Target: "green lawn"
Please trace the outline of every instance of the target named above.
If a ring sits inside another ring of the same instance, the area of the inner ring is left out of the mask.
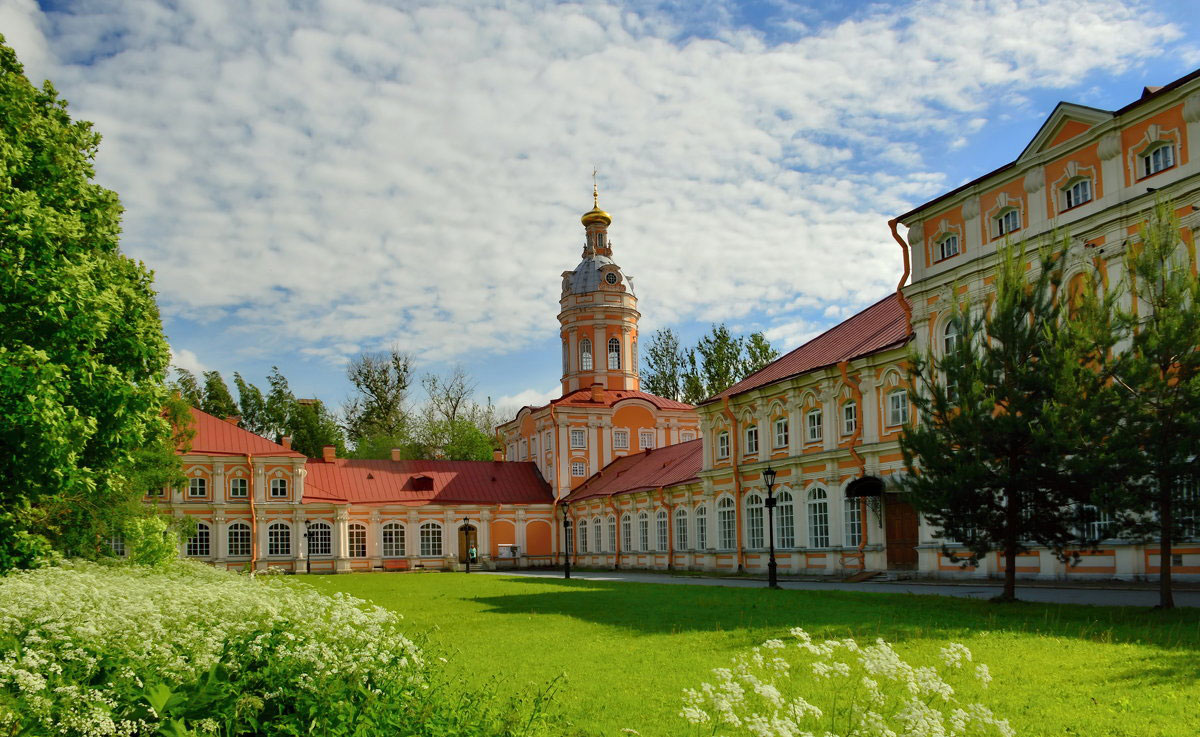
[[[1190,737],[1200,734],[1200,615],[1193,608],[1173,611],[1021,603],[1004,605],[945,597],[837,592],[812,592],[507,577],[443,573],[381,574],[305,577],[321,591],[343,591],[404,614],[414,633],[426,632],[467,682],[481,683],[498,674],[510,692],[537,688],[563,673],[568,680],[558,700],[565,735],[619,735],[622,728],[634,728],[644,737],[688,734],[687,725],[677,717],[681,691],[706,679],[711,668],[727,665],[734,654],[799,625],[817,636],[852,636],[864,642],[883,636],[913,663],[930,661],[947,641],[963,642],[990,668],[995,681],[985,694],[963,694],[988,704],[1026,737],[1074,735],[1093,737]]]

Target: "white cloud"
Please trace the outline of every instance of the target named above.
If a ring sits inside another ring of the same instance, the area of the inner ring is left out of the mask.
[[[541,406],[561,396],[561,389],[559,385],[555,385],[550,390],[542,391],[533,388],[529,388],[514,394],[500,397],[493,402],[497,408],[510,408],[514,411],[502,416],[511,416],[518,409],[525,406]]]
[[[198,377],[204,372],[210,370],[210,367],[203,363],[193,351],[186,349],[176,349],[171,346],[171,352],[170,365],[174,367],[185,369]]]
[[[885,219],[948,186],[939,174],[922,169],[922,152],[978,128],[1009,92],[1074,84],[1088,72],[1118,72],[1164,50],[1181,32],[1139,9],[1093,0],[1031,2],[934,0],[902,7],[872,6],[838,23],[790,25],[787,43],[768,44],[756,30],[728,26],[729,5],[714,2],[687,28],[706,28],[712,38],[687,37],[678,18],[599,3],[554,6],[536,2],[438,2],[402,10],[361,0],[305,4],[195,0],[165,5],[94,0],[43,17],[30,0],[15,0],[0,18],[27,60],[45,65],[77,116],[92,120],[105,137],[97,163],[101,181],[119,191],[126,209],[124,249],[155,268],[165,315],[235,323],[230,353],[252,355],[287,348],[336,363],[359,346],[397,343],[433,362],[516,349],[554,333],[559,272],[573,266],[583,237],[576,218],[587,207],[592,163],[601,170],[602,204],[614,212],[613,238],[618,262],[637,279],[642,311],[658,323],[736,318],[754,310],[786,320],[803,305],[863,306],[894,288],[900,265]],[[772,331],[792,342],[804,334],[799,321]]]

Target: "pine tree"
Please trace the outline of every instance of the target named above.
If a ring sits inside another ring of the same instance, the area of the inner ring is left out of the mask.
[[[239,373],[235,372],[234,379],[238,392],[238,411],[241,417],[241,427],[251,432],[265,437],[268,431],[268,423],[266,409],[266,402],[260,389],[255,385],[245,381]]]
[[[231,395],[227,385],[218,371],[214,370],[202,373],[205,379],[204,388],[204,397],[200,409],[209,414],[224,419],[238,414],[238,408]]]

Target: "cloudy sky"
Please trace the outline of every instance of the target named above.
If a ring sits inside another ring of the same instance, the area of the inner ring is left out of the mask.
[[[541,401],[558,389],[557,313],[559,274],[577,263],[584,235],[577,217],[591,206],[591,171],[596,166],[617,262],[636,279],[644,333],[670,325],[691,341],[715,320],[744,332],[763,330],[781,348],[791,348],[894,289],[901,265],[886,219],[1016,157],[1060,98],[1111,110],[1137,98],[1143,85],[1165,84],[1200,65],[1193,3],[1098,0],[934,0],[918,2],[548,2],[461,0],[431,2],[156,0],[0,1],[0,29],[35,79],[51,78],[77,117],[92,120],[104,137],[97,163],[99,180],[119,193],[126,208],[123,250],[154,268],[166,330],[180,365],[261,379],[278,364],[297,391],[339,405],[347,393],[343,363],[356,353],[398,344],[432,372],[460,362],[478,379],[479,392],[505,405]]]

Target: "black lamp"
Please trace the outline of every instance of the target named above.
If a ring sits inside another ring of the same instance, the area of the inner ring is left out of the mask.
[[[776,505],[776,500],[773,495],[773,489],[777,474],[776,470],[769,466],[761,473],[767,489],[767,499],[765,504],[768,514],[769,544],[769,555],[768,568],[769,588],[776,589],[780,588],[777,579],[777,564],[774,545],[774,509]]]

